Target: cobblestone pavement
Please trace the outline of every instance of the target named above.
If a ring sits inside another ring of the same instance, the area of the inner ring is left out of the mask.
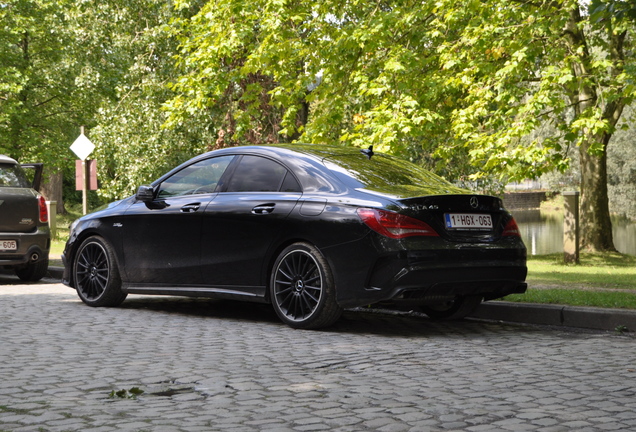
[[[131,296],[119,309],[91,308],[82,304],[72,290],[57,283],[21,284],[14,278],[0,275],[0,431],[71,431],[94,432],[127,431],[450,431],[589,431],[636,430],[636,339],[628,335],[471,321],[440,324],[419,316],[350,311],[329,331],[298,331],[284,326],[267,305],[205,300]],[[135,388],[144,393],[131,399]]]

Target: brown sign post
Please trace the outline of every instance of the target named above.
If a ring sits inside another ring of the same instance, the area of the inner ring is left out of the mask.
[[[96,160],[85,160],[87,161],[76,160],[76,170],[75,174],[76,184],[76,190],[84,190],[85,186],[85,182],[88,178],[88,190],[97,190],[97,165]]]
[[[90,162],[96,162],[86,160],[90,153],[94,150],[95,146],[84,134],[84,128],[83,125],[80,129],[80,135],[71,146],[70,149],[81,159],[77,161],[81,166],[81,168],[77,169],[78,165],[76,165],[76,184],[80,185],[77,190],[83,190],[83,214],[87,214],[87,192],[90,186],[89,181],[91,177]],[[97,189],[96,172],[96,164],[93,169],[95,173],[95,178],[94,189]]]

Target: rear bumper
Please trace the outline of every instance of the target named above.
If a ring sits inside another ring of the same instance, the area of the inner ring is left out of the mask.
[[[334,263],[352,262],[351,255],[359,257],[358,263],[367,265],[346,266],[336,273],[336,280],[338,303],[344,307],[361,306],[390,301],[397,304],[414,306],[444,302],[459,296],[481,296],[487,301],[515,293],[524,293],[528,287],[525,281],[527,275],[526,258],[526,251],[522,244],[509,243],[505,245],[487,245],[483,247],[450,247],[424,250],[396,251],[373,256],[374,248],[358,248],[356,255],[352,249],[346,254],[341,254],[330,256]]]
[[[30,262],[36,262],[44,260],[48,260],[50,247],[50,234],[48,226],[42,226],[32,233],[4,233],[0,234],[0,240],[13,240],[17,241],[18,249],[14,251],[0,251],[0,266],[5,267],[14,267],[24,265]]]
[[[456,297],[477,296],[481,297],[486,301],[504,297],[510,294],[521,294],[526,292],[527,288],[527,283],[517,280],[468,280],[464,282],[447,282],[435,284],[424,288],[404,288],[397,289],[386,299],[397,304],[422,305],[431,304],[435,304],[456,298]]]
[[[486,301],[515,293],[524,293],[528,287],[525,281],[527,274],[525,250],[495,250],[484,250],[463,254],[438,252],[434,255],[424,257],[420,254],[406,253],[404,258],[386,259],[374,267],[367,289],[384,293],[384,300],[390,300],[397,303],[420,304],[434,303],[459,296],[482,296]]]

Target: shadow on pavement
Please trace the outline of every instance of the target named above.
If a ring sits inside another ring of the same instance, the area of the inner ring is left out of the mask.
[[[532,327],[510,324],[479,322],[470,320],[442,322],[432,321],[422,314],[406,313],[383,310],[357,309],[355,310],[346,310],[340,320],[328,328],[307,332],[324,333],[343,333],[397,337],[422,337],[458,335],[463,338],[486,333],[502,332],[506,333],[533,332]],[[293,330],[280,321],[270,305],[266,304],[213,299],[201,299],[174,297],[131,296],[118,308],[129,310],[149,310],[177,315],[246,322],[254,325],[263,324],[278,326],[283,330],[303,332],[308,330]]]

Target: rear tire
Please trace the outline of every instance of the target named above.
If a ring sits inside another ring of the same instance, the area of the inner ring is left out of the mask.
[[[40,280],[45,277],[48,271],[49,260],[48,257],[35,262],[28,263],[25,267],[17,268],[15,270],[16,275],[23,281],[30,282],[36,282]]]
[[[102,237],[94,236],[86,239],[80,246],[75,256],[72,269],[75,288],[81,300],[88,305],[98,307],[119,306],[125,299],[127,294],[122,291],[120,276],[112,248]]]
[[[317,248],[307,243],[295,243],[283,250],[276,261],[271,272],[270,291],[270,296],[274,309],[281,320],[292,328],[303,329],[316,329],[326,327],[334,323],[341,315],[343,310],[336,301],[335,284],[331,270],[326,260]]]
[[[453,300],[437,305],[428,305],[420,307],[422,311],[430,318],[433,320],[457,320],[462,319],[471,314],[481,303],[483,297],[477,296],[467,296],[465,297],[457,297]]]

